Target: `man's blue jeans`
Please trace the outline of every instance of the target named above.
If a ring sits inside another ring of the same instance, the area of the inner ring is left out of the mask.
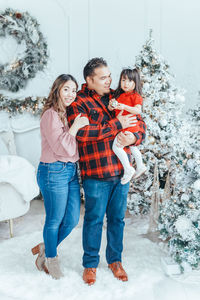
[[[43,232],[43,236],[45,245],[45,253],[46,257],[55,257],[57,254],[57,246],[61,243],[63,239],[67,237],[74,227],[78,224],[80,213],[80,187],[77,174],[77,164],[69,162],[67,163],[58,161],[53,163],[46,163],[40,162],[38,169],[37,176],[37,181],[44,199],[44,203],[46,214],[46,218]]]
[[[103,181],[92,179],[87,179],[83,181],[83,186],[85,194],[85,214],[83,228],[83,247],[84,251],[83,260],[83,266],[86,268],[96,268],[99,263],[99,253],[101,242],[103,221],[105,213],[107,217],[107,238],[106,257],[108,264],[118,261],[121,261],[121,255],[123,248],[123,241],[124,219],[127,201],[127,196],[129,188],[129,183],[122,185],[120,179],[117,179],[113,181]]]

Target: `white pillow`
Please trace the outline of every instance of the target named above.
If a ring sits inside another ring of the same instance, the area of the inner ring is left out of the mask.
[[[3,141],[1,137],[0,138],[0,155],[9,155],[9,152],[6,146],[6,145]]]

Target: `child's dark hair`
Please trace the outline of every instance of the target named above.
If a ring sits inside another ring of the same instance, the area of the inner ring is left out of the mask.
[[[95,69],[103,66],[107,67],[107,63],[101,56],[100,58],[96,57],[97,58],[93,58],[90,60],[88,62],[85,66],[83,72],[84,79],[87,80],[85,79],[89,76],[94,76],[94,73]]]
[[[141,95],[142,93],[141,83],[139,70],[136,68],[132,69],[128,68],[127,69],[123,69],[120,75],[120,77],[119,81],[118,86],[114,94],[114,97],[117,98],[124,92],[121,88],[121,82],[122,78],[127,78],[131,81],[134,81],[135,85],[134,91]]]

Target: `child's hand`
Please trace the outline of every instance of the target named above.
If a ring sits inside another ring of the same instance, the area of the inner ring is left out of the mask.
[[[112,111],[113,110],[114,110],[118,103],[115,98],[111,99],[109,102],[108,109]]]
[[[121,103],[118,103],[116,107],[116,109],[120,110],[124,110],[125,109],[125,105]]]

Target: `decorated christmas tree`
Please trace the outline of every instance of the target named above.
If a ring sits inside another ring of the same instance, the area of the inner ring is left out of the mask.
[[[143,118],[147,125],[147,134],[145,142],[139,147],[142,152],[144,160],[147,166],[148,170],[145,174],[138,179],[131,182],[130,191],[128,199],[128,207],[131,213],[147,213],[151,204],[154,199],[158,199],[158,194],[155,198],[155,193],[161,193],[160,199],[162,200],[162,190],[165,184],[169,168],[171,172],[179,167],[180,162],[177,159],[177,153],[183,150],[183,146],[179,139],[180,131],[182,124],[181,116],[184,100],[183,91],[178,89],[175,85],[174,77],[169,70],[169,66],[158,52],[154,49],[154,41],[152,38],[152,33],[150,30],[150,37],[144,45],[140,53],[136,58],[136,66],[141,72],[141,76],[143,84]],[[157,191],[155,191],[155,184],[154,173],[155,164],[157,165],[158,173],[158,178]]]
[[[188,118],[182,128],[183,135],[181,137],[184,142],[185,152],[179,152],[179,158],[182,168],[174,171],[173,178],[175,183],[172,196],[167,199],[160,205],[159,225],[160,235],[163,240],[168,240],[169,251],[174,260],[180,264],[182,270],[189,267],[198,267],[200,260],[200,133],[200,105],[197,108],[189,111],[187,115]]]

